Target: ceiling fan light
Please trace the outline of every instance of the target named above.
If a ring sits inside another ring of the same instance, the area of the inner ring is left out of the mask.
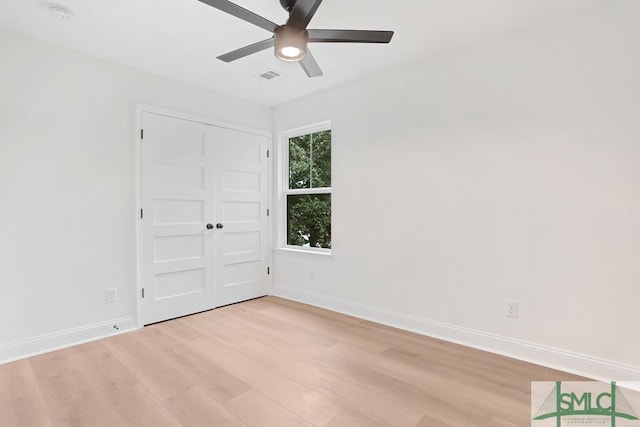
[[[294,62],[303,59],[306,54],[307,49],[308,35],[307,30],[285,25],[279,27],[275,30],[274,37],[275,56],[284,61]]]
[[[296,57],[300,55],[302,51],[298,48],[294,46],[286,46],[281,49],[281,52],[284,56],[289,57]]]

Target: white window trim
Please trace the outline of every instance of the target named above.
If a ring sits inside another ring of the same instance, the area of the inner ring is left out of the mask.
[[[288,162],[289,156],[289,146],[288,142],[290,138],[302,135],[328,130],[332,130],[330,121],[326,121],[281,132],[278,138],[279,152],[281,153],[278,171],[278,207],[277,247],[276,253],[284,255],[289,255],[299,257],[329,260],[333,259],[333,249],[305,247],[287,244],[287,195],[298,194],[332,194],[332,188],[288,189],[289,180],[288,176],[289,166]],[[333,131],[332,133],[332,170],[333,168]],[[332,218],[331,225],[333,237],[333,202],[332,205]]]

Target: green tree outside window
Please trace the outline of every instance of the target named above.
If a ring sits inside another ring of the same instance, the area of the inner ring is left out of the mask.
[[[323,248],[331,248],[331,130],[323,131],[289,138],[289,173],[288,187],[290,191],[287,195],[287,245]]]

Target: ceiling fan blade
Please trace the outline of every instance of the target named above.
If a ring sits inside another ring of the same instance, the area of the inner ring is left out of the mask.
[[[219,56],[217,58],[225,62],[230,62],[244,57],[257,52],[270,48],[274,47],[274,39],[270,38],[244,47],[227,53]]]
[[[347,30],[323,29],[317,30],[312,29],[308,30],[309,38],[308,42],[342,42],[365,43],[389,43],[394,33],[393,31],[352,30]]]
[[[267,19],[237,5],[227,0],[198,0],[201,2],[250,23],[262,28],[273,33],[278,26],[278,25],[272,22]]]
[[[299,61],[301,66],[309,78],[321,76],[323,75],[322,71],[308,48],[306,54],[303,59]]]
[[[313,17],[322,1],[323,0],[297,0],[290,14],[289,20],[287,21],[287,25],[291,25],[300,28],[305,29]]]

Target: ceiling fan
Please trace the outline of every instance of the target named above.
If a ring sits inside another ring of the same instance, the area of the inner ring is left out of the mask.
[[[309,77],[322,76],[322,71],[307,47],[307,43],[324,43],[329,42],[352,43],[389,43],[393,35],[393,31],[349,30],[321,29],[306,29],[309,23],[316,12],[322,0],[279,0],[281,5],[290,15],[285,25],[278,25],[265,18],[239,6],[227,0],[198,0],[201,2],[248,22],[275,34],[270,38],[218,56],[221,61],[230,62],[275,46],[275,56],[284,61],[299,62],[306,73]]]

